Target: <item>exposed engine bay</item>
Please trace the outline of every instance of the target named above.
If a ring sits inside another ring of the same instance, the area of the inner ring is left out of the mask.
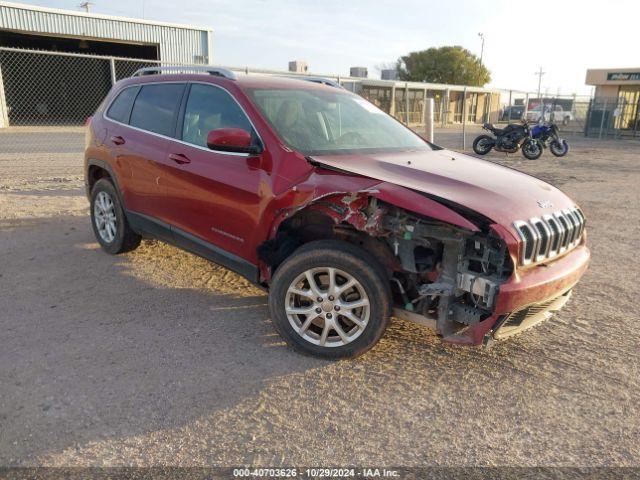
[[[505,243],[489,229],[489,222],[476,222],[484,225],[480,231],[475,232],[416,215],[403,209],[368,196],[355,194],[334,194],[306,206],[283,222],[277,236],[260,247],[259,255],[268,265],[277,265],[302,243],[323,238],[340,238],[360,245],[374,255],[389,272],[394,305],[394,316],[430,326],[444,337],[450,337],[492,315],[500,285],[507,280],[514,268]]]
[[[505,243],[489,232],[471,232],[440,223],[421,219],[401,210],[396,209],[384,218],[383,226],[390,233],[384,237],[402,266],[402,270],[394,272],[392,280],[392,289],[396,303],[401,309],[436,321],[437,330],[444,336],[452,334],[461,328],[478,323],[492,314],[500,284],[508,278],[512,271],[511,261]]]

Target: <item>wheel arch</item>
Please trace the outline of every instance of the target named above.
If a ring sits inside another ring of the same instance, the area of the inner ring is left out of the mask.
[[[402,186],[382,182],[374,187],[356,192],[333,192],[318,196],[298,206],[283,210],[276,217],[271,228],[269,238],[260,244],[257,249],[263,283],[268,283],[274,270],[300,246],[317,239],[343,239],[360,246],[374,255],[381,265],[390,270],[399,269],[399,262],[387,244],[380,239],[384,232],[382,222],[388,211],[387,206],[396,207],[441,222],[472,231],[479,231],[478,227],[460,214],[436,200]]]
[[[269,238],[258,246],[258,257],[263,266],[261,270],[263,279],[269,282],[272,272],[301,246],[319,240],[343,240],[369,251],[383,265],[392,268],[395,258],[385,244],[376,237],[381,233],[380,221],[384,212],[380,209],[374,212],[369,209],[371,196],[367,193],[338,193],[334,193],[319,197],[299,207],[283,213],[275,220]]]
[[[122,202],[122,192],[119,185],[118,178],[113,168],[107,163],[98,159],[88,159],[86,164],[85,179],[85,184],[87,197],[90,198],[92,188],[99,179],[104,178],[108,178],[112,181]]]

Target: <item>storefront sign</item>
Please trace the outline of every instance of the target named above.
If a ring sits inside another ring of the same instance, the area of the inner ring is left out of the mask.
[[[640,81],[640,72],[632,72],[634,73],[626,72],[627,73],[619,72],[611,72],[607,74],[607,81]]]

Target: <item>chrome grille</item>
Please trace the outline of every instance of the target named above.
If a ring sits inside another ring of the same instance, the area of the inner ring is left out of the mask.
[[[518,233],[522,244],[519,261],[522,266],[553,258],[577,246],[583,234],[585,225],[585,217],[578,207],[573,208],[558,211],[551,214],[546,214],[540,218],[534,217],[526,221],[520,220],[513,223],[514,227]]]

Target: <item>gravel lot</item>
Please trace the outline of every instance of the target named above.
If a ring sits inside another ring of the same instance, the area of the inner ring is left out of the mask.
[[[100,251],[91,232],[82,185],[82,134],[78,131],[47,132],[37,130],[0,132],[0,465],[104,466],[123,465],[272,465],[481,466],[640,466],[640,354],[638,349],[640,198],[640,142],[570,139],[573,151],[564,159],[554,159],[547,151],[539,161],[530,162],[517,155],[494,154],[489,158],[551,181],[577,200],[586,213],[593,264],[568,305],[552,320],[519,337],[487,349],[442,346],[433,333],[419,326],[395,320],[378,347],[358,360],[333,363],[302,356],[285,347],[270,324],[265,295],[231,272],[159,242],[145,242],[136,252],[115,258]],[[457,146],[459,132],[438,132],[436,142]]]

